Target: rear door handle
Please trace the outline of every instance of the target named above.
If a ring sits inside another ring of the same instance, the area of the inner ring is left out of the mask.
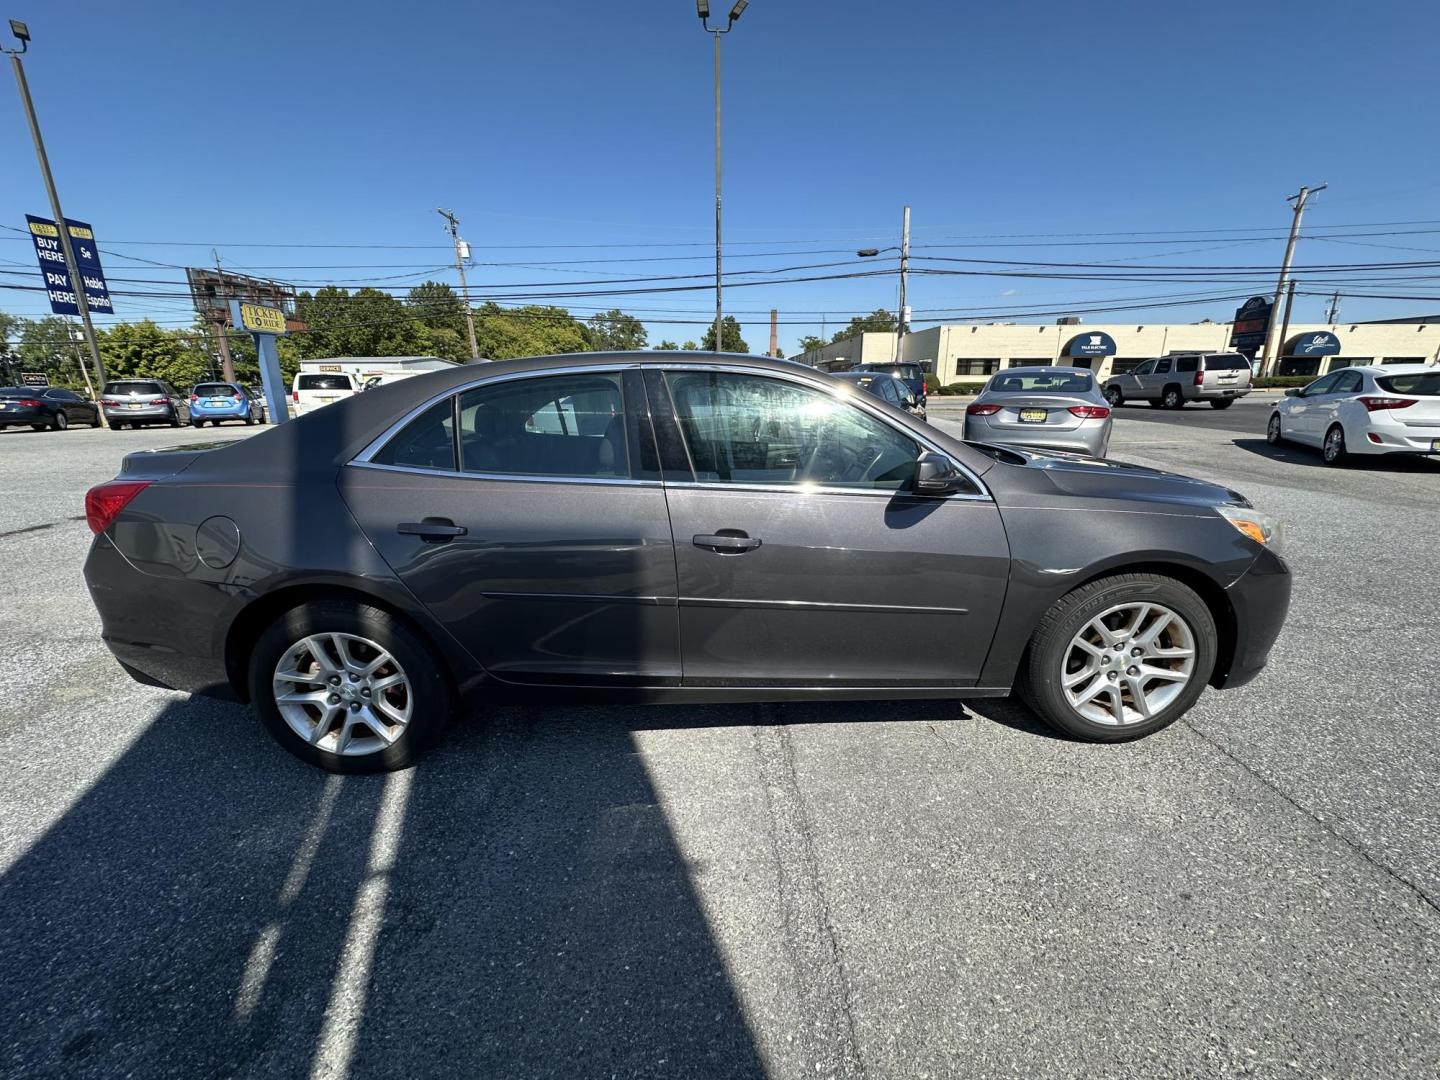
[[[419,522],[402,522],[397,525],[397,533],[417,536],[427,543],[445,543],[456,537],[467,535],[466,527],[455,525],[450,519],[435,517],[428,517]]]
[[[695,534],[692,539],[695,546],[712,550],[724,554],[740,554],[760,547],[762,542],[759,538],[751,538],[742,532],[736,530],[718,534]]]

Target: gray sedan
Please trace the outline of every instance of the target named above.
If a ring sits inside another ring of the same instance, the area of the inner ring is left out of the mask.
[[[1107,453],[1113,422],[1110,408],[1089,370],[1071,367],[1039,366],[1006,369],[994,375],[966,411],[964,438],[968,441],[1017,445],[1069,451],[1103,458]]]

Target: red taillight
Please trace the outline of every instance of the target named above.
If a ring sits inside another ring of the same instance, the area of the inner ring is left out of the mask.
[[[1071,414],[1084,419],[1102,419],[1108,417],[1112,411],[1107,407],[1095,406],[1074,406],[1067,409]]]
[[[199,399],[198,395],[192,394],[189,399],[192,404],[197,403]]]
[[[163,397],[158,397],[150,400],[149,404],[153,406],[156,405],[164,405],[168,404],[168,399]]]
[[[1202,386],[1204,382],[1204,370],[1197,370],[1194,377],[1193,383],[1197,386]]]
[[[237,393],[238,394],[233,395],[233,400],[237,403],[242,403],[244,399],[241,394]]]
[[[149,485],[150,481],[135,481],[115,480],[97,486],[89,490],[85,497],[86,520],[93,533],[100,533],[106,530],[123,508],[141,491]]]
[[[972,404],[966,408],[967,415],[982,416],[987,416],[992,415],[1000,411],[1001,406],[996,404]]]
[[[297,390],[292,392],[292,402],[298,405],[300,401],[299,392]]]
[[[21,406],[34,408],[39,407],[43,404],[39,399],[31,398],[21,398],[16,402]]]
[[[1392,410],[1406,408],[1417,403],[1416,399],[1363,396],[1357,400],[1370,412]]]

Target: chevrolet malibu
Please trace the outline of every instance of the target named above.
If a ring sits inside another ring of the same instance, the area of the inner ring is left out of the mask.
[[[455,711],[514,697],[606,696],[645,702],[978,698],[1019,693],[1048,724],[1079,739],[1116,742],[1153,733],[1181,716],[1206,689],[1241,686],[1262,668],[1286,614],[1291,586],[1278,523],[1226,488],[1133,465],[962,442],[851,386],[796,364],[759,358],[627,353],[534,358],[433,372],[348,398],[241,442],[129,454],[118,478],[87,493],[87,519],[96,535],[84,570],[109,649],[136,680],[173,689],[245,699],[283,747],[326,770],[357,772],[402,768],[438,736]]]

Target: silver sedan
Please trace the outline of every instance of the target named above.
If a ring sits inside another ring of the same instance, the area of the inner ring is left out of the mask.
[[[1111,410],[1089,369],[1055,366],[1010,368],[994,375],[966,411],[963,436],[967,441],[1006,444],[1073,452],[1098,457],[1106,456],[1113,424]]]

